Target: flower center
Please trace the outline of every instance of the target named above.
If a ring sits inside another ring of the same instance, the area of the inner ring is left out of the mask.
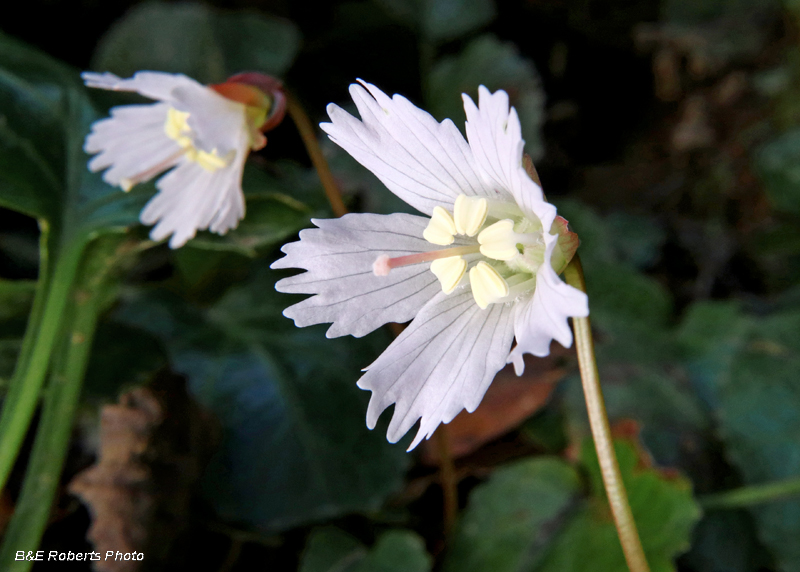
[[[164,128],[166,135],[178,143],[182,148],[185,155],[189,160],[197,163],[205,170],[212,172],[227,166],[230,161],[231,157],[222,158],[214,148],[210,153],[195,147],[190,136],[192,130],[188,123],[189,113],[180,111],[174,108],[170,108],[168,112]]]
[[[539,221],[529,221],[514,203],[460,195],[455,201],[452,214],[442,206],[435,207],[430,220],[423,234],[424,239],[433,245],[448,246],[454,243],[457,235],[470,244],[393,258],[383,255],[378,257],[373,265],[373,272],[378,276],[386,276],[393,268],[430,261],[430,269],[438,279],[445,295],[452,293],[467,276],[476,303],[484,310],[489,304],[509,302],[535,288],[535,275],[544,258],[544,243]],[[467,267],[470,262],[477,262],[468,271]]]

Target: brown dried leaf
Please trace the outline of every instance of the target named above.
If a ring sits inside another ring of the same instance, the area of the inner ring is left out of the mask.
[[[74,478],[68,488],[87,505],[92,515],[92,523],[88,535],[98,552],[141,552],[147,555],[148,568],[165,558],[173,541],[185,527],[192,490],[209,456],[216,438],[209,419],[188,396],[182,379],[164,375],[150,386],[137,388],[121,396],[119,404],[104,406],[101,411],[100,450],[97,462]],[[142,569],[140,561],[102,561],[95,562],[95,569],[106,572],[135,572]]]
[[[527,359],[525,372],[521,377],[516,376],[512,367],[506,367],[497,374],[478,408],[472,414],[462,411],[447,427],[450,443],[450,450],[453,458],[463,457],[477,450],[484,444],[501,436],[515,428],[546,404],[555,386],[566,374],[568,370],[557,365],[561,359],[569,350],[557,350],[555,344],[550,357]],[[434,439],[425,442],[422,451],[422,462],[431,465],[438,464],[439,455]]]

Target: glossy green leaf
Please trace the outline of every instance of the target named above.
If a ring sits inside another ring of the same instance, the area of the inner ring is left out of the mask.
[[[686,312],[684,318],[676,333],[683,360],[691,382],[698,395],[713,409],[718,409],[720,400],[720,389],[729,383],[731,369],[735,358],[742,348],[751,325],[752,320],[743,313],[739,304],[735,302],[715,302],[696,302]]]
[[[99,174],[89,173],[86,167],[88,157],[82,152],[83,140],[91,125],[98,117],[89,100],[76,71],[23,44],[0,34],[0,151],[0,195],[0,205],[47,221],[64,235],[72,237],[123,228],[135,223],[145,198],[139,190],[126,194],[104,183]]]
[[[565,462],[555,458],[539,458],[522,460],[496,470],[487,482],[475,488],[470,497],[469,504],[462,514],[451,546],[446,556],[443,571],[450,572],[469,570],[473,572],[526,572],[535,570],[548,551],[550,543],[571,514],[570,510],[580,492],[579,478],[576,470]]]
[[[599,332],[597,349],[600,362],[631,361],[635,363],[652,363],[675,357],[669,324],[672,308],[671,296],[661,283],[637,270],[635,266],[657,258],[663,232],[653,224],[650,232],[646,232],[647,221],[630,217],[610,217],[607,221],[586,205],[577,201],[568,200],[558,202],[559,213],[569,221],[571,229],[578,234],[581,242],[578,250],[585,273],[592,325]],[[622,246],[623,242],[631,243],[635,246]]]
[[[684,477],[664,474],[654,469],[642,466],[634,444],[626,441],[616,441],[615,447],[628,497],[650,568],[654,572],[675,571],[674,558],[688,549],[691,532],[700,515],[700,509],[692,498],[691,485]],[[581,458],[589,473],[592,496],[565,526],[556,538],[538,572],[553,572],[584,571],[589,562],[594,572],[618,572],[627,568],[605,496],[593,443],[587,439],[582,448]]]
[[[203,83],[220,82],[229,76],[242,71],[256,71],[278,76],[283,75],[291,64],[299,48],[300,36],[296,27],[289,21],[256,13],[219,11],[202,4],[188,3],[145,3],[134,7],[112,27],[100,43],[93,59],[93,68],[113,72],[125,78],[140,70],[154,70],[185,74]]]
[[[352,512],[378,510],[385,498],[400,487],[409,458],[401,445],[389,445],[385,439],[385,427],[368,431],[365,422],[367,394],[354,385],[362,368],[369,364],[388,341],[382,331],[362,339],[347,338],[325,339],[324,327],[298,329],[280,313],[291,300],[274,292],[275,273],[258,273],[248,282],[232,289],[218,303],[202,312],[172,299],[166,302],[142,299],[122,307],[120,319],[154,333],[166,343],[173,370],[186,375],[195,397],[218,417],[224,432],[222,447],[205,473],[204,486],[206,497],[223,518],[271,531]]]
[[[623,212],[616,212],[608,216],[605,222],[613,239],[612,246],[620,260],[637,268],[645,269],[650,267],[656,263],[660,257],[660,250],[666,239],[666,235],[662,227],[651,217],[634,215]]]
[[[800,312],[793,310],[758,320],[751,326],[730,364],[730,368],[719,379],[721,433],[730,459],[739,470],[748,484],[759,484],[786,478],[797,478],[800,474],[800,418],[797,414],[800,403],[800,387],[797,374],[800,369]],[[800,534],[800,499],[783,499],[750,508],[756,520],[760,540],[775,554],[779,570],[789,572],[800,570],[800,548],[796,541]]]
[[[69,68],[19,41],[0,33],[0,205],[40,218],[55,218],[59,199],[65,183],[65,158],[67,117],[70,106],[68,99],[70,90],[76,89],[78,85]]]
[[[6,322],[13,319],[26,316],[30,308],[36,288],[36,282],[28,280],[18,280],[14,281],[10,280],[0,279],[0,322]]]
[[[441,41],[454,39],[490,22],[495,16],[494,0],[375,0],[389,13],[417,30],[424,38]]]
[[[522,127],[522,135],[526,142],[525,150],[535,161],[545,153],[540,129],[544,121],[544,109],[545,97],[538,74],[532,62],[521,57],[513,44],[502,42],[493,35],[484,35],[470,42],[462,52],[455,56],[446,56],[435,63],[430,75],[426,99],[429,111],[440,120],[450,117],[462,130],[465,118],[461,94],[466,93],[477,102],[478,85],[484,85],[491,91],[502,89],[509,93],[511,104],[516,108]]]
[[[405,530],[394,530],[383,533],[372,548],[368,549],[356,539],[341,530],[331,527],[312,530],[303,554],[299,571],[304,572],[430,572],[432,565],[432,560],[425,550],[424,541],[415,533]]]
[[[691,550],[683,559],[690,569],[700,571],[748,572],[771,569],[769,556],[757,540],[752,519],[745,510],[725,510],[706,513],[694,530]]]
[[[646,365],[634,365],[629,362],[601,367],[601,378],[609,417],[613,420],[634,419],[641,425],[641,440],[659,463],[668,466],[682,466],[686,461],[687,454],[704,442],[712,427],[712,419],[691,386],[678,375],[668,375],[669,369],[660,364]],[[586,404],[579,382],[576,378],[568,387],[573,411],[579,411],[582,420],[585,416]],[[588,430],[588,419],[582,426]]]

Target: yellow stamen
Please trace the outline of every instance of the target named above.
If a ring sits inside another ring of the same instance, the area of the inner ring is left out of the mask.
[[[212,172],[227,166],[229,158],[220,157],[216,149],[209,152],[196,148],[189,134],[192,130],[188,123],[189,112],[182,112],[170,106],[164,128],[166,135],[175,141],[182,149],[181,154],[185,153],[187,159],[197,163],[205,170]],[[125,179],[121,182],[122,189],[127,190],[141,179],[137,178],[133,180]]]
[[[423,232],[423,237],[429,242],[433,244],[445,246],[453,243],[456,230],[456,226],[450,213],[441,206],[436,206],[433,211],[432,216],[426,228]]]
[[[506,261],[510,260],[519,255],[517,247],[518,237],[514,230],[514,221],[506,219],[495,223],[481,231],[477,238],[480,245],[480,251],[485,256],[497,260]]]
[[[470,270],[469,274],[474,300],[481,309],[486,309],[488,305],[497,301],[507,296],[509,292],[509,288],[506,282],[494,268],[485,262],[481,261]]]
[[[215,149],[210,153],[200,150],[194,149],[186,155],[189,159],[199,164],[204,169],[210,172],[214,172],[218,169],[225,167],[228,163],[223,158],[218,155],[216,149]]]
[[[460,256],[451,257],[435,260],[431,264],[430,269],[438,279],[442,287],[442,291],[446,294],[452,293],[458,285],[466,272],[467,262]]]
[[[170,107],[168,111],[167,118],[164,129],[167,136],[179,143],[183,147],[191,146],[191,139],[185,135],[190,133],[191,129],[188,124],[188,118],[190,114],[187,112],[182,112],[174,108]]]
[[[459,195],[456,200],[454,206],[454,221],[457,233],[466,235],[471,237],[475,236],[485,222],[488,211],[488,201],[484,198],[480,198],[468,197],[464,195]]]

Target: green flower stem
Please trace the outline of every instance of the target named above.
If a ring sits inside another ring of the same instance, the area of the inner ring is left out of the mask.
[[[63,315],[81,258],[85,243],[82,239],[71,242],[58,258],[52,275],[47,279],[46,267],[41,277],[37,292],[37,299],[34,303],[18,365],[15,370],[0,418],[0,491],[4,488],[13,467],[37,406],[41,390],[48,368],[54,344],[61,325]]]
[[[64,329],[63,342],[55,362],[45,398],[41,423],[39,427],[20,496],[12,519],[0,550],[0,561],[7,572],[25,572],[31,568],[33,561],[15,561],[16,551],[36,551],[48,522],[54,497],[57,492],[61,473],[68,448],[69,439],[100,309],[99,296],[80,291],[75,297],[73,317],[70,330]]]
[[[590,425],[595,444],[604,484],[617,531],[630,572],[649,572],[649,567],[641,543],[622,479],[611,436],[610,428],[600,385],[592,338],[590,320],[586,318],[573,318],[577,354]],[[576,254],[565,270],[566,282],[586,293],[585,281],[580,260]]]
[[[23,393],[23,385],[22,381],[29,366],[33,350],[44,313],[44,308],[48,293],[49,275],[48,253],[49,225],[43,219],[40,223],[40,233],[39,248],[40,254],[39,273],[32,306],[27,322],[25,331],[13,374],[8,383],[8,388],[3,400],[3,413],[0,419],[7,420],[10,412],[18,409],[20,399]],[[2,489],[8,474],[4,472],[0,481],[0,491]],[[0,441],[2,441],[3,432],[0,436]],[[6,450],[3,445],[0,450]]]
[[[800,496],[800,476],[764,484],[746,486],[728,491],[703,496],[698,499],[703,509],[727,509],[738,508],[775,501],[788,497]]]
[[[9,383],[9,391],[6,397],[6,401],[13,401],[22,386],[20,380],[27,369],[43,315],[49,285],[48,242],[50,237],[49,224],[42,219],[39,223],[40,229],[39,252],[39,263],[38,278],[32,307],[28,319],[25,332],[15,366],[14,373]]]
[[[295,124],[302,139],[313,165],[317,172],[335,216],[340,217],[348,212],[337,185],[319,145],[316,133],[307,114],[295,96],[287,91],[286,95],[287,103],[287,111]]]

